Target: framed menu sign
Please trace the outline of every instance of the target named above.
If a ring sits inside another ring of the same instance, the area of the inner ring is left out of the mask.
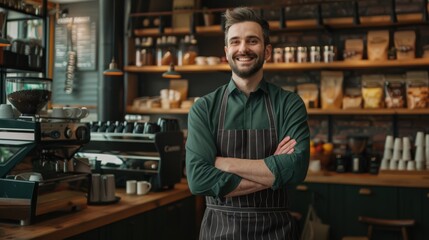
[[[90,16],[85,16],[81,17],[74,17],[58,18],[55,28],[55,68],[60,69],[65,69],[67,65],[68,55],[68,51],[75,51],[77,59],[76,62],[77,71],[96,70],[97,62],[96,46],[97,36],[96,22],[92,20]]]

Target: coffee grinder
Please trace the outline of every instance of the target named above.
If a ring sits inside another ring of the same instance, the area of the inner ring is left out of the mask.
[[[348,152],[349,158],[350,160],[348,165],[350,169],[348,169],[352,172],[357,173],[362,173],[367,171],[367,151],[366,151],[368,140],[368,136],[360,135],[351,135],[353,136],[348,136]]]

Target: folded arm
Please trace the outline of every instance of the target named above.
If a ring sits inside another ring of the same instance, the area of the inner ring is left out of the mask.
[[[263,185],[267,187],[271,187],[274,183],[275,177],[265,163],[263,159],[245,159],[222,157],[216,157],[215,167],[221,170],[229,173],[233,173],[247,180]],[[282,140],[275,151],[274,155],[289,154],[294,153],[294,148],[296,141],[288,136]],[[250,184],[245,183],[245,186],[249,186]]]

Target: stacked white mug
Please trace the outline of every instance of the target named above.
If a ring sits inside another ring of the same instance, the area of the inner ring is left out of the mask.
[[[385,142],[383,158],[381,162],[380,169],[381,170],[385,170],[389,169],[389,162],[392,157],[393,145],[393,136],[387,134]]]
[[[427,159],[425,156],[425,136],[424,132],[419,131],[416,135],[415,144],[416,149],[415,150],[415,169],[420,170],[424,170],[425,168],[425,159]],[[428,148],[426,146],[426,152]]]
[[[400,161],[402,153],[402,139],[400,138],[395,138],[393,151],[393,155],[390,161],[389,168],[391,170],[397,170],[398,168],[398,162]]]

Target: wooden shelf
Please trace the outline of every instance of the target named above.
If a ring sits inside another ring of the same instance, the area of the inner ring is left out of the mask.
[[[394,114],[403,115],[422,115],[429,114],[429,108],[424,109],[334,109],[330,110],[316,109],[307,109],[309,115],[396,115]],[[136,110],[131,106],[127,106],[127,112],[133,114],[189,114],[189,109],[160,109],[162,108],[154,109]]]
[[[418,58],[410,60],[399,60],[377,61],[362,60],[358,61],[337,61],[329,63],[268,63],[264,65],[264,70],[271,71],[283,71],[281,70],[290,71],[313,70],[331,70],[354,69],[364,69],[385,68],[408,67],[429,67],[429,58]],[[216,65],[197,65],[177,66],[175,69],[180,72],[202,72],[225,71],[231,71],[231,70],[228,64],[220,64]],[[134,66],[127,66],[123,69],[127,72],[160,73],[168,71],[168,66],[144,66],[140,67]]]
[[[424,108],[426,109],[334,109],[330,110],[316,109],[308,109],[308,114],[311,115],[393,115],[397,114],[400,115],[420,115],[429,114],[429,108]]]
[[[282,29],[281,30],[279,21],[269,21],[271,31],[285,30],[283,31],[295,31],[325,29],[335,29],[358,28],[383,27],[398,26],[414,24],[428,24],[423,21],[423,15],[419,13],[410,13],[406,14],[397,14],[397,22],[392,24],[391,16],[387,15],[373,16],[364,16],[360,17],[360,24],[355,24],[352,17],[332,18],[323,18],[323,25],[319,25],[316,19],[289,20],[285,22],[286,28]],[[196,26],[196,34],[206,35],[207,34],[223,34],[223,28],[219,25],[214,25],[210,26]],[[160,36],[159,29],[157,28],[147,28],[145,29],[135,29],[134,32],[135,36],[141,37],[154,36]],[[164,35],[183,35],[190,34],[190,28],[164,28]]]
[[[183,109],[179,108],[173,109],[167,109],[157,108],[141,110],[137,110],[131,106],[127,106],[127,113],[136,114],[187,114],[189,113],[189,109]]]

